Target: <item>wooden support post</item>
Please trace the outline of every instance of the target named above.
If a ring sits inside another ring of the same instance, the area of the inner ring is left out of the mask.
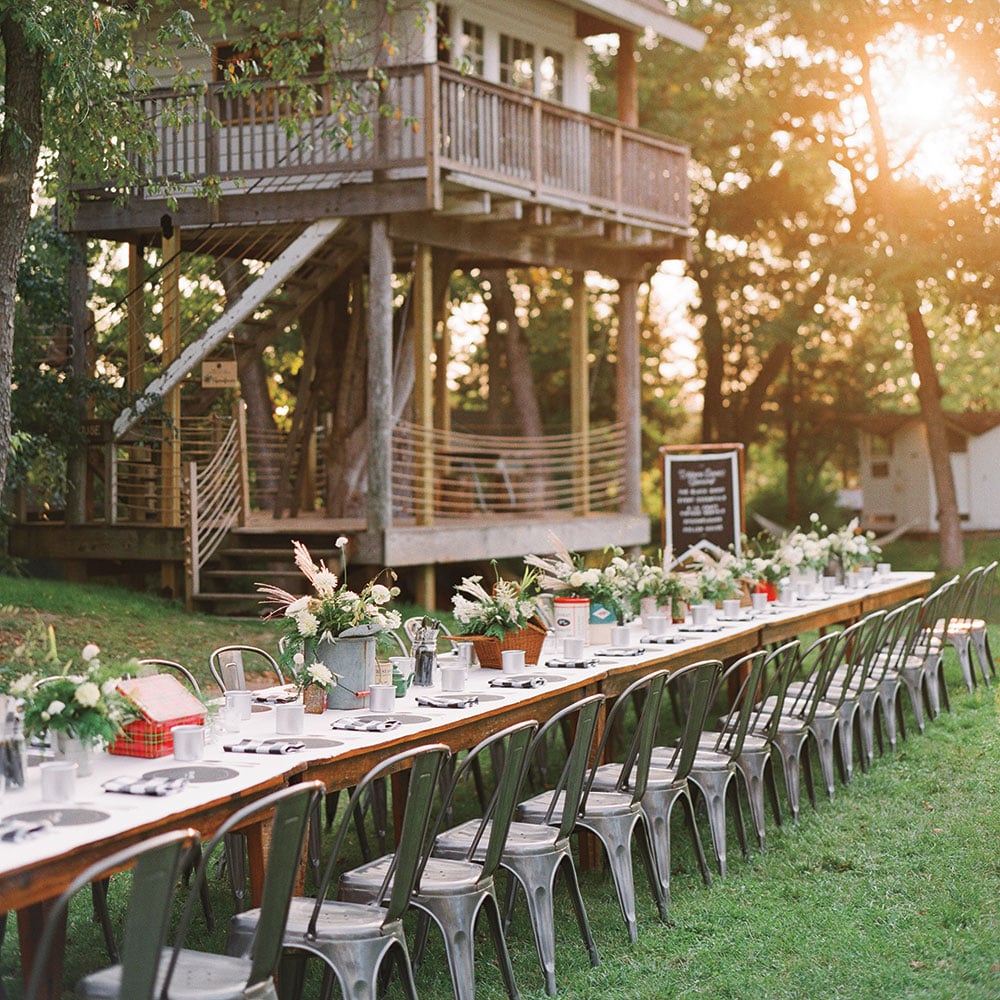
[[[434,384],[431,357],[434,351],[433,271],[431,248],[419,245],[415,251],[415,265],[413,282],[414,360],[414,418],[420,432],[420,444],[416,458],[415,514],[418,525],[431,525],[434,521],[434,491],[435,487],[433,435],[434,429]]]
[[[589,391],[589,330],[585,278],[584,271],[576,271],[573,281],[573,299],[570,322],[570,369],[571,427],[576,443],[576,458],[574,464],[574,509],[577,514],[589,513],[590,476],[589,465],[590,396]]]
[[[87,288],[88,284],[85,241],[79,238],[75,243],[69,266],[68,280],[71,327],[71,348],[70,359],[72,376],[78,385],[91,375],[91,369],[88,357],[88,330],[90,319],[87,307]],[[65,520],[67,524],[84,524],[87,519],[87,464],[85,452],[80,452],[69,459],[67,466],[67,490]],[[82,423],[86,415],[86,406],[80,393],[81,402],[76,406],[76,419]],[[76,568],[80,579],[85,578],[85,563]]]
[[[636,46],[636,33],[626,30],[619,30],[619,45],[616,60],[617,95],[617,111],[619,121],[626,125],[638,128],[638,100],[637,67],[635,58]]]
[[[385,534],[392,525],[392,458],[391,451],[393,416],[393,330],[392,285],[393,249],[388,233],[387,219],[381,215],[371,221],[368,302],[368,329],[369,333],[367,390],[368,404],[368,482],[367,523],[368,531],[374,534],[383,554],[385,549]]]
[[[166,527],[176,527],[181,525],[180,495],[181,473],[180,424],[181,415],[180,386],[176,385],[163,396],[164,420],[161,459],[161,520]],[[161,369],[165,371],[180,353],[180,319],[181,235],[178,227],[170,226],[163,232],[162,249],[163,257],[162,282],[162,342]],[[161,585],[164,591],[176,595],[179,591],[178,566],[172,563],[162,563],[161,568]]]
[[[145,276],[144,248],[141,241],[128,243],[128,289],[126,297],[128,328],[126,386],[130,394],[138,395],[145,389],[144,366],[146,351],[145,326],[145,298],[144,294]]]
[[[640,337],[637,308],[638,296],[638,281],[619,279],[619,308],[617,350],[617,377],[616,382],[618,419],[624,426],[623,480],[622,513],[639,515],[642,510],[641,477],[642,473],[641,430],[641,374]]]

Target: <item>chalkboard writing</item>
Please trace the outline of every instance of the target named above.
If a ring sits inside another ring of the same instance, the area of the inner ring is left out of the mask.
[[[664,511],[665,549],[678,558],[694,546],[703,547],[707,542],[724,550],[731,546],[738,553],[743,519],[740,474],[739,451],[686,453],[675,453],[664,449]]]

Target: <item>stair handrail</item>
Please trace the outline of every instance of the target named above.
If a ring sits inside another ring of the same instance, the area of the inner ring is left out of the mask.
[[[210,459],[200,467],[193,460],[187,464],[184,493],[187,509],[185,524],[186,601],[190,609],[195,598],[201,591],[201,569],[216,552],[233,525],[245,526],[249,511],[249,490],[246,445],[245,403],[240,402],[234,408],[234,418],[226,435]]]

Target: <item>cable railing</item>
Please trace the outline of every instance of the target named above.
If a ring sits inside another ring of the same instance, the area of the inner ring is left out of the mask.
[[[186,564],[189,586],[188,591],[191,596],[201,593],[201,570],[220,546],[233,526],[246,523],[247,513],[245,422],[242,405],[238,405],[225,437],[208,460],[200,465],[194,460],[186,464],[184,497],[186,508],[185,524]]]
[[[581,514],[618,511],[624,482],[623,462],[624,428],[620,423],[594,427],[586,434],[566,434],[526,437],[427,430],[401,420],[393,434],[393,500],[395,513],[426,521],[474,517],[493,513],[527,518],[562,513]]]

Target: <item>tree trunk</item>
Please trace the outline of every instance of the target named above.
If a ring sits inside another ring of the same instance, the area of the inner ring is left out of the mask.
[[[960,570],[964,560],[963,543],[953,471],[948,446],[941,398],[943,394],[934,364],[928,332],[921,313],[915,290],[909,289],[905,294],[906,313],[913,352],[914,368],[919,380],[918,397],[925,429],[938,507],[940,556],[943,570]]]
[[[31,197],[42,132],[42,74],[44,54],[41,48],[30,46],[15,13],[0,13],[0,36],[3,40],[5,69],[4,86],[4,115],[0,141],[0,235],[0,496],[3,492],[11,446],[12,421],[11,406],[13,336],[18,271],[30,215]]]
[[[514,298],[509,285],[507,271],[498,269],[483,272],[484,277],[490,281],[492,292],[490,311],[491,326],[495,328],[502,322],[504,326],[501,337],[496,337],[491,341],[494,345],[502,338],[505,361],[506,387],[512,413],[522,434],[527,437],[540,437],[544,432],[531,369],[527,342],[517,320]],[[491,350],[490,359],[490,398],[501,387],[494,382],[493,354]]]

